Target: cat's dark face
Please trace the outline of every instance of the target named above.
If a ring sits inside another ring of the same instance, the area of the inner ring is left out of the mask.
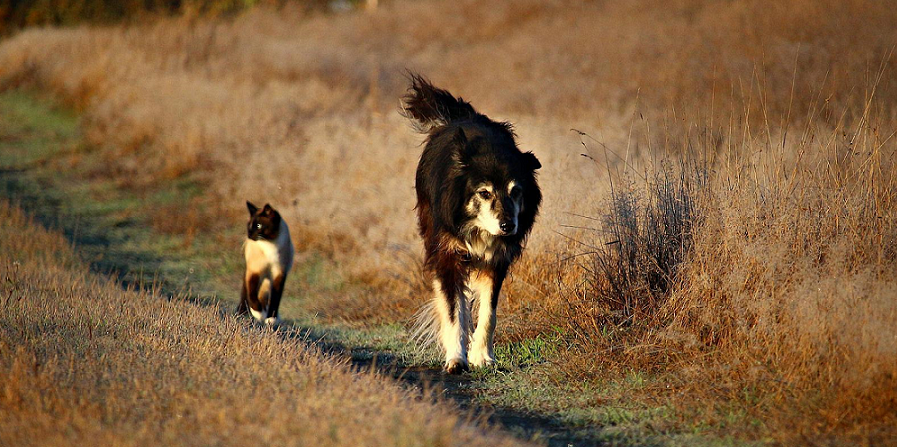
[[[281,217],[279,213],[267,203],[260,209],[247,200],[247,205],[250,215],[247,230],[248,232],[247,237],[252,240],[264,240],[273,241],[278,238],[281,221]]]

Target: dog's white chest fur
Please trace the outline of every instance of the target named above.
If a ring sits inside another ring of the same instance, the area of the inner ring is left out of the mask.
[[[484,232],[476,232],[465,241],[466,247],[471,257],[485,260],[488,263],[494,259],[500,245],[496,237]]]

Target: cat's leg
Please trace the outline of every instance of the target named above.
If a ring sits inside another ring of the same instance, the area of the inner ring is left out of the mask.
[[[259,322],[264,323],[270,315],[270,303],[272,284],[271,276],[264,275],[261,280],[258,291],[258,300],[260,307],[259,315],[256,318]]]
[[[240,300],[236,312],[236,316],[242,316],[248,313],[248,298],[249,292],[248,285],[248,275],[244,275],[242,282]]]
[[[246,283],[247,281],[247,301],[250,312],[256,320],[261,321],[264,317],[264,303],[260,303],[259,296],[261,281],[260,276],[256,273],[247,273]]]
[[[279,311],[279,307],[283,292],[287,274],[284,273],[275,277],[272,285],[268,308],[268,317],[265,322],[270,325],[275,325],[280,322]]]

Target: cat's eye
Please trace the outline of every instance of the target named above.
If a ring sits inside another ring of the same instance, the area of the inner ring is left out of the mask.
[[[256,225],[256,229],[257,229],[261,230],[262,228],[262,224],[258,223]]]
[[[482,190],[478,192],[478,194],[481,198],[485,200],[489,200],[492,198],[492,194],[490,191],[486,190]]]

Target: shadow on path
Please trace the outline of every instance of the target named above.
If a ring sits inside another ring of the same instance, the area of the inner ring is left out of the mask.
[[[550,446],[597,446],[607,444],[607,439],[600,436],[600,430],[578,429],[564,425],[559,419],[499,406],[485,406],[476,398],[482,385],[468,374],[456,375],[445,374],[440,368],[423,365],[407,365],[392,353],[361,346],[350,347],[330,338],[327,329],[301,328],[286,321],[286,326],[294,329],[288,332],[300,337],[326,354],[348,361],[352,367],[360,371],[373,371],[392,378],[407,388],[423,393],[427,391],[433,392],[447,401],[454,402],[461,410],[470,414],[476,419],[485,420],[523,439],[546,443]]]
[[[175,297],[200,305],[224,309],[222,301],[217,298],[210,287],[206,293],[201,292],[203,284],[187,285],[165,277],[163,265],[179,254],[154,252],[149,245],[127,243],[148,235],[146,227],[131,219],[110,216],[102,213],[86,213],[66,191],[60,191],[54,182],[42,182],[40,176],[32,176],[25,170],[0,169],[0,193],[45,227],[62,233],[88,262],[94,272],[110,276],[125,289],[152,290],[170,299]],[[301,327],[286,320],[278,334],[283,337],[297,337],[329,356],[348,363],[358,371],[371,370],[394,379],[403,386],[421,393],[428,390],[454,403],[464,412],[468,412],[476,419],[485,420],[523,439],[546,443],[550,446],[580,446],[603,445],[599,430],[578,430],[564,425],[556,418],[527,413],[501,407],[486,407],[476,398],[481,384],[469,375],[446,375],[439,369],[426,366],[403,364],[393,353],[342,344],[327,328]]]

